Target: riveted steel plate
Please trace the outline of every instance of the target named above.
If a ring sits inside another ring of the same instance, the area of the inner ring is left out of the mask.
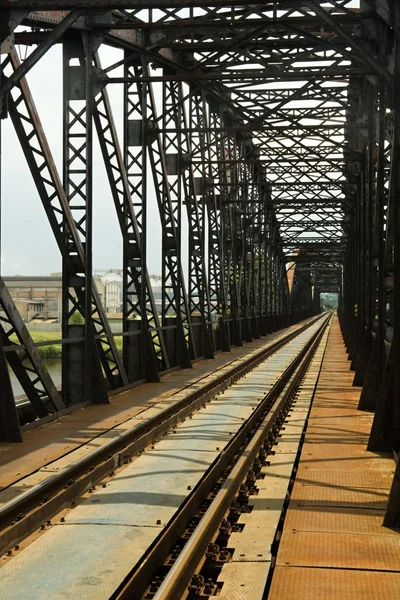
[[[289,433],[283,432],[282,435],[278,436],[276,440],[278,445],[279,444],[288,442],[291,443],[297,442],[298,446],[302,437],[302,432],[301,430],[295,433]]]
[[[363,534],[290,531],[284,529],[277,558],[277,564],[282,565],[324,567],[369,570],[400,571],[400,536],[384,535],[369,535],[367,539]]]
[[[326,443],[322,444],[312,444],[305,441],[303,448],[303,452],[307,458],[307,456],[314,456],[320,459],[325,458],[330,458],[331,462],[334,458],[345,460],[354,458],[360,460],[361,458],[370,459],[375,456],[371,453],[366,451],[364,445],[358,444],[331,443],[331,444]],[[381,458],[380,456],[376,456],[377,459]]]
[[[148,547],[161,531],[161,527],[136,527],[108,525],[64,525],[55,526],[36,540],[33,547],[29,546],[1,568],[0,585],[0,598],[10,600],[46,600],[53,599],[74,600],[108,600],[115,589],[141,557],[144,548]]]
[[[285,421],[285,426],[288,425],[292,425],[297,427],[301,427],[303,429],[305,424],[307,420],[307,415],[304,413],[300,413],[292,414],[294,413],[289,413],[286,418]]]
[[[365,448],[367,445],[369,437],[368,434],[361,432],[357,434],[355,433],[349,434],[341,433],[343,434],[338,434],[334,432],[308,432],[306,436],[305,441],[309,444],[316,444],[335,443],[342,442],[345,444],[349,443],[360,444]]]
[[[278,444],[274,445],[273,445],[272,449],[275,453],[276,454],[297,454],[297,453],[299,449],[299,442],[297,441],[283,441],[279,440]]]
[[[319,434],[323,435],[325,434],[339,436],[354,436],[356,440],[358,435],[365,434],[369,429],[364,423],[357,421],[349,421],[345,419],[338,419],[334,422],[327,419],[315,420],[311,414],[310,423],[308,429],[308,434]]]
[[[243,531],[233,533],[229,539],[229,547],[235,549],[231,562],[271,562],[271,545],[274,538],[281,514],[281,510],[269,510],[267,515],[263,515],[263,519],[258,519],[258,524],[255,524],[253,518],[248,519],[242,518],[238,522],[245,525]]]
[[[251,403],[246,403],[242,402],[234,403],[228,402],[223,405],[221,404],[218,406],[210,404],[200,411],[193,413],[191,421],[194,423],[210,423],[214,422],[215,424],[229,421],[236,424],[237,429],[239,424],[252,413],[254,408],[258,405],[258,401]]]
[[[260,489],[258,495],[249,497],[249,506],[252,506],[252,512],[241,514],[237,523],[244,524],[244,529],[240,532],[234,532],[229,539],[229,546],[235,549],[232,562],[246,562],[271,561],[271,546],[274,539],[286,497],[288,482],[282,479],[274,481],[275,487]]]
[[[390,470],[368,471],[368,478],[364,472],[358,470],[354,471],[339,469],[307,469],[306,474],[302,475],[301,470],[301,462],[296,478],[296,482],[301,482],[306,484],[315,485],[319,484],[323,485],[340,486],[344,487],[353,486],[359,488],[365,487],[369,489],[375,488],[390,489],[394,470],[393,465]],[[385,462],[389,466],[388,461]]]
[[[305,485],[296,481],[291,495],[291,499],[295,506],[299,505],[310,506],[350,506],[355,508],[376,509],[380,509],[385,510],[388,498],[388,491],[384,489],[375,488],[371,490],[365,488],[354,488],[356,487],[341,488],[319,485],[315,486]]]
[[[274,572],[271,588],[267,600],[398,600],[400,587],[400,574],[387,572],[332,569],[323,569],[301,568],[278,566]]]
[[[20,481],[0,491],[0,505],[10,501],[19,495],[25,492],[36,485],[47,479],[49,475],[40,471],[39,471],[29,476],[24,478]]]
[[[217,449],[222,450],[235,434],[241,425],[241,421],[221,418],[207,418],[197,418],[187,419],[184,423],[180,424],[175,430],[175,434],[167,436],[155,445],[154,451],[159,452],[171,451],[176,452],[180,452],[183,450],[188,450],[196,452],[203,451],[209,451],[215,453]]]
[[[170,452],[154,451],[150,450],[131,463],[109,482],[106,488],[101,488],[82,504],[76,507],[66,518],[66,522],[71,523],[113,524],[139,526],[154,526],[159,520],[163,525],[167,523],[177,509],[190,493],[187,486],[194,487],[216,457],[212,452],[200,451],[194,456],[192,451]]]
[[[389,463],[394,464],[391,460],[387,458],[385,459],[378,456],[372,456],[368,458],[363,457],[363,461],[356,457],[345,459],[346,463],[346,469],[348,472],[377,470],[388,471],[390,470]],[[326,469],[328,470],[338,466],[339,459],[336,461],[331,460],[327,457],[319,458],[316,454],[316,456],[302,454],[301,475],[303,477],[307,477],[305,472],[310,469]]]
[[[280,435],[279,434],[278,439],[287,435],[299,435],[299,436],[303,433],[304,427],[305,426],[301,423],[293,423],[293,425],[290,421],[282,427]]]
[[[39,469],[43,473],[48,473],[57,472],[69,466],[80,459],[88,455],[92,451],[108,442],[109,440],[117,437],[128,430],[133,430],[138,426],[143,424],[144,421],[134,418],[126,422],[126,427],[124,422],[124,424],[106,432],[100,436],[91,440],[89,444],[80,447],[59,459]]]
[[[272,456],[268,456],[269,465],[262,467],[261,472],[264,476],[263,480],[258,480],[258,486],[267,485],[268,482],[276,478],[283,478],[285,479],[290,478],[292,473],[295,459],[295,455],[290,455],[286,456],[282,455],[274,455]]]
[[[384,510],[373,510],[333,507],[311,507],[307,506],[297,507],[291,503],[290,508],[286,513],[285,526],[287,530],[328,532],[347,533],[359,533],[371,535],[399,535],[400,529],[384,528],[382,524],[384,516]]]
[[[226,563],[218,577],[218,581],[223,583],[220,595],[218,596],[218,600],[261,600],[263,596],[270,563],[256,562],[258,563],[243,563],[242,569],[237,563]]]
[[[293,414],[297,413],[304,412],[308,414],[310,407],[310,403],[297,403],[293,405],[290,411]]]

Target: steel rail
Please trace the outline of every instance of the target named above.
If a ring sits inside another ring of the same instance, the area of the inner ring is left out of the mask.
[[[197,566],[217,530],[218,526],[222,520],[259,451],[268,434],[272,429],[282,410],[300,382],[305,369],[315,350],[317,342],[319,343],[320,337],[318,337],[295,373],[291,378],[267,415],[248,444],[202,518],[174,564],[162,583],[153,600],[173,600],[177,598],[181,598],[192,576],[197,570]]]
[[[140,452],[156,438],[162,435],[217,394],[225,389],[253,368],[287,344],[319,319],[321,314],[308,320],[305,324],[272,342],[269,346],[232,368],[198,390],[191,392],[188,385],[188,395],[162,410],[154,417],[122,433],[80,459],[72,462],[67,466],[0,507],[0,554],[5,552],[11,547],[38,528],[42,523],[67,506],[71,501],[91,487],[99,480],[130,460],[132,455]]]
[[[203,555],[213,534],[227,509],[263,441],[276,423],[280,414],[303,378],[330,318],[328,317],[287,368],[270,391],[235,435],[192,493],[160,535],[158,539],[127,579],[111,597],[112,600],[126,600],[143,596],[158,567],[162,565],[172,549],[186,529],[189,523],[241,448],[247,441],[248,437],[256,430],[251,441],[247,445],[220,490],[184,548],[156,594],[157,600],[178,600],[194,572],[199,555]]]

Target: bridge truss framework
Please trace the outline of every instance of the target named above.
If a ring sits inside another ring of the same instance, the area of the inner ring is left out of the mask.
[[[57,390],[1,277],[0,282],[0,439],[9,442],[22,440],[8,368],[14,371],[40,423],[84,404],[109,402],[110,393],[141,382],[158,380],[161,374],[261,336],[319,311],[319,292],[337,292],[341,322],[357,384],[364,386],[359,408],[376,411],[368,449],[399,452],[400,444],[400,7],[395,0],[283,0],[276,2],[161,0],[56,0],[0,0],[0,117],[11,119],[62,258],[63,284],[62,335],[62,389]],[[97,135],[123,242],[123,350],[120,354],[93,280],[92,254],[94,198],[93,143]],[[63,44],[63,170],[59,173],[25,76],[55,44]],[[156,199],[162,238],[162,308],[157,310],[148,270],[148,253],[152,232],[148,209],[150,196]],[[119,140],[108,91],[113,84],[124,85],[123,140]],[[399,520],[400,475],[395,477],[387,518],[391,524]],[[122,59],[104,69],[101,63],[104,47],[118,48]],[[188,257],[182,254],[188,232]],[[83,325],[76,324],[75,312],[82,316]],[[18,48],[27,48],[21,62]]]

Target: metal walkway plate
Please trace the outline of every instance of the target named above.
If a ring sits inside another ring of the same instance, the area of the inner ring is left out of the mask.
[[[220,595],[217,596],[218,600],[258,600],[262,598],[265,586],[265,571],[266,567],[265,563],[256,562],[246,564],[246,570],[238,569],[237,563],[230,563],[226,564],[218,577],[217,581],[223,583]]]
[[[288,489],[312,399],[321,362],[322,353],[317,351],[307,373],[302,392],[302,400],[298,409],[296,404],[286,419],[282,431],[282,435],[277,438],[277,442],[272,448],[274,454],[268,456],[269,465],[263,467],[261,473],[264,478],[257,481],[258,494],[249,497],[249,505],[253,507],[251,512],[240,515],[238,523],[244,525],[243,530],[232,534],[228,542],[228,547],[234,549],[232,562],[223,566],[218,579],[223,585],[219,599],[224,600],[262,600],[271,564],[271,547],[274,541],[287,496]],[[320,347],[325,348],[327,333],[325,335]]]
[[[400,573],[400,535],[371,535],[347,533],[323,532],[297,531],[289,531],[285,530],[280,543],[277,561],[277,565],[288,565],[292,566],[337,568],[365,570],[396,571]]]
[[[277,567],[273,575],[269,598],[277,600],[399,600],[400,574],[396,573],[373,571],[362,571],[335,569],[313,568]]]
[[[391,458],[367,451],[365,442],[371,427],[372,415],[357,411],[360,389],[352,386],[353,379],[336,317],[329,335],[327,349],[306,431],[305,440],[285,521],[268,600],[398,600],[400,596],[400,531],[384,528],[382,524],[395,464]]]
[[[238,430],[268,389],[268,382],[273,382],[279,374],[275,371],[271,377],[271,365],[268,359],[256,367],[235,389],[227,390],[183,422],[172,432],[122,470],[103,488],[99,489],[66,516],[65,523],[54,526],[5,564],[0,571],[0,598],[11,600],[18,598],[37,600],[41,598],[71,600],[106,600],[137,562],[199,481],[233,434]],[[280,372],[314,331],[316,325],[297,337],[293,346],[281,348],[274,356],[274,363],[280,365]],[[290,474],[276,478],[270,492],[264,490],[271,502],[271,492],[281,485],[286,488]],[[262,555],[269,561],[270,541],[262,538],[262,527],[259,538],[263,540]],[[278,518],[279,507],[276,502],[271,517]],[[286,463],[294,460],[295,454],[284,455]],[[153,406],[147,413],[159,409]],[[260,491],[259,503],[264,492]]]

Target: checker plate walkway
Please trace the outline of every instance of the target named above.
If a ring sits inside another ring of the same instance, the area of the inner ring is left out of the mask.
[[[350,368],[337,317],[335,317],[329,336],[327,348],[310,416],[297,474],[286,516],[268,600],[309,600],[314,597],[323,600],[397,600],[400,596],[400,530],[384,528],[382,524],[394,469],[394,462],[390,456],[368,452],[366,448],[373,415],[357,410],[361,388],[352,386],[353,374]]]

